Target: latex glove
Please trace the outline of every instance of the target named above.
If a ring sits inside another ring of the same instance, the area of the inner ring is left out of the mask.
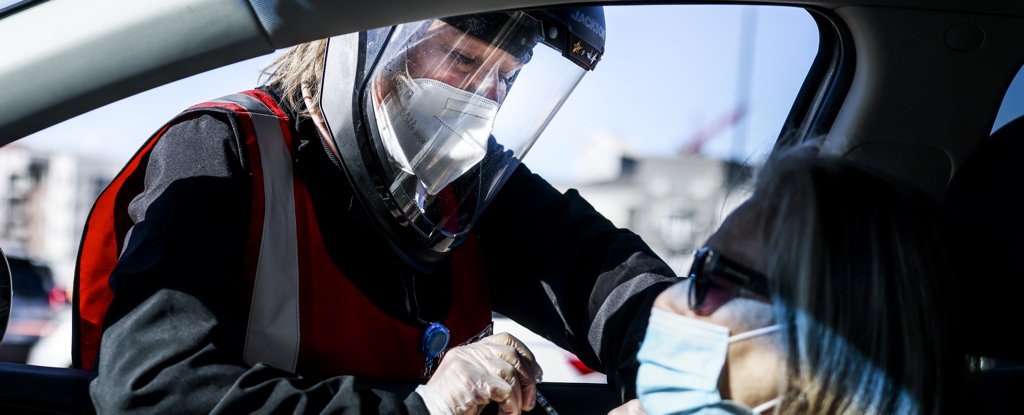
[[[477,414],[492,401],[498,403],[500,414],[519,414],[524,410],[532,410],[535,404],[536,383],[542,377],[542,372],[532,352],[519,340],[507,333],[500,333],[485,338],[475,343],[450,349],[445,354],[436,371],[426,385],[420,386],[417,390],[433,414],[446,410],[452,414]]]
[[[645,411],[641,405],[639,399],[632,399],[622,405],[611,410],[607,415],[646,415]]]

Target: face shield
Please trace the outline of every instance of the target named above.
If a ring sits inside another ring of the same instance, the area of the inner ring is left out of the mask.
[[[358,99],[365,118],[366,143],[358,147],[364,153],[360,162],[367,174],[372,175],[375,195],[371,205],[386,209],[392,221],[412,231],[423,247],[443,254],[461,240],[515,168],[587,70],[593,69],[603,50],[604,25],[600,8],[499,12],[419,21],[395,26],[384,40],[375,43],[382,48],[374,61],[367,62],[364,86]],[[344,143],[335,139],[345,158]]]

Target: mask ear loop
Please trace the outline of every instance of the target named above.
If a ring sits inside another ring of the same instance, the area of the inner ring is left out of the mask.
[[[759,336],[767,334],[778,331],[782,326],[781,324],[775,324],[773,325],[767,326],[755,329],[748,331],[729,337],[729,343],[739,342],[750,338]]]
[[[396,83],[396,88],[398,88],[397,83],[401,82],[406,91],[410,91],[414,88],[418,88],[413,79],[409,65],[409,60],[408,58],[411,54],[413,49],[430,39],[429,26],[435,23],[427,23],[423,25],[428,27],[419,29],[412,35],[418,38],[414,41],[406,40],[405,45],[402,51],[403,66],[401,72],[395,74],[393,78]]]
[[[409,62],[408,57],[412,49],[420,43],[424,41],[426,34],[411,34],[420,38],[410,43],[409,38],[405,39],[400,51],[394,53],[388,58],[389,62],[384,64],[384,71],[394,70],[394,74],[385,81],[392,83],[392,89],[387,96],[378,96],[377,91],[378,87],[377,82],[380,77],[371,77],[369,86],[372,91],[371,95],[374,108],[376,111],[378,106],[382,106],[389,96],[393,94],[392,99],[395,100],[404,108],[405,99],[399,99],[403,93],[417,87],[413,81],[409,67]],[[402,60],[402,68],[397,68],[392,66],[392,62],[400,56]]]
[[[730,337],[729,340],[729,344],[772,333],[780,330],[783,324],[774,324],[744,332]],[[781,402],[781,398],[775,398],[759,405],[753,408],[752,413],[759,414],[776,406]]]
[[[758,414],[762,413],[776,406],[781,402],[781,398],[775,398],[759,405],[755,407],[751,410],[753,413]]]
[[[413,88],[418,88],[418,87],[413,80],[409,66],[408,58],[410,51],[414,45],[409,45],[403,53],[403,66],[402,71],[395,74],[392,78],[396,84],[393,93],[397,92],[400,96],[408,91],[407,95],[412,95]],[[398,101],[404,106],[405,104],[403,99]],[[402,84],[401,86],[397,85],[400,83]],[[406,99],[409,97],[401,97]]]

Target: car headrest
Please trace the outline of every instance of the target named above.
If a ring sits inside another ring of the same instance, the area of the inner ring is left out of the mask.
[[[998,130],[980,144],[954,175],[942,202],[946,242],[955,274],[951,307],[956,317],[955,339],[969,354],[1024,362],[1024,336],[1019,336],[1019,330],[1024,327],[1024,317],[1020,311],[1024,293],[1024,189],[1024,117],[1020,117]]]

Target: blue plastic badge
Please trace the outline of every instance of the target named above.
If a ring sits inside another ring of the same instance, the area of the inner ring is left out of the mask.
[[[450,334],[449,329],[439,322],[434,322],[425,330],[421,338],[420,345],[421,351],[425,354],[428,359],[432,359],[445,351],[450,339]]]

